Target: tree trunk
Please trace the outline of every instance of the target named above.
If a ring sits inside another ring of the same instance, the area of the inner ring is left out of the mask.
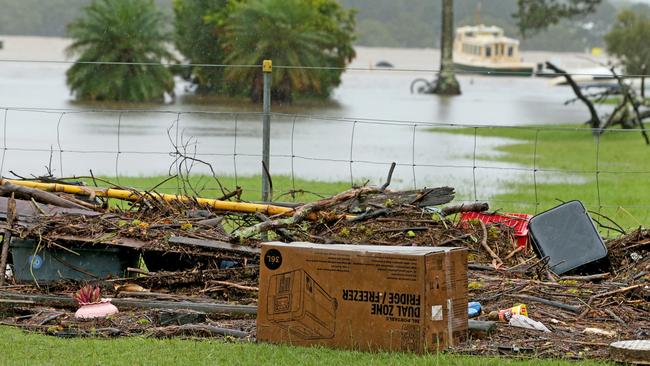
[[[457,95],[461,94],[460,87],[454,73],[453,62],[453,42],[454,34],[453,7],[453,0],[442,0],[442,19],[441,42],[441,63],[439,75],[433,92],[437,94],[448,95]]]

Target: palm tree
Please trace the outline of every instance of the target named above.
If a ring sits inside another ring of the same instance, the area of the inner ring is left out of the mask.
[[[437,81],[433,93],[445,95],[457,95],[461,94],[460,87],[454,73],[453,58],[453,39],[454,35],[453,14],[453,0],[442,0],[442,20],[441,43],[441,65]]]
[[[71,23],[68,27],[69,34],[74,40],[67,50],[69,56],[80,54],[77,62],[66,73],[68,86],[79,100],[134,101],[162,100],[165,93],[172,93],[174,85],[173,76],[167,68],[157,64],[165,60],[172,60],[173,56],[166,47],[166,42],[171,41],[171,36],[164,30],[164,17],[157,10],[152,0],[97,0],[85,8],[83,16]]]
[[[260,65],[264,59],[272,59],[274,65],[301,66],[294,68],[274,68],[271,94],[273,99],[279,101],[291,101],[295,92],[312,92],[320,95],[324,89],[330,87],[331,78],[323,77],[322,71],[305,68],[310,67],[339,65],[341,60],[338,49],[342,49],[332,32],[326,32],[323,25],[326,21],[317,8],[304,0],[252,0],[238,3],[226,21],[223,45],[226,53],[226,63],[245,65]],[[259,68],[233,67],[226,70],[227,81],[235,84],[240,83],[246,84],[245,90],[254,102],[262,97],[263,79]]]

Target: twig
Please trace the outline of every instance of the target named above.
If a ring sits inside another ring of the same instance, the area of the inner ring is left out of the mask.
[[[450,243],[463,240],[468,238],[471,237],[471,234],[464,234],[464,235],[446,240],[443,241],[435,244],[437,246],[444,246]]]
[[[559,279],[561,280],[565,280],[584,281],[590,281],[594,280],[605,279],[609,277],[611,273],[600,273],[602,274],[598,274],[583,276],[563,276]]]
[[[630,286],[611,291],[606,292],[593,295],[590,299],[590,300],[608,296],[615,295],[631,291],[646,286],[646,284],[639,284],[631,286]]]
[[[624,321],[611,310],[612,309],[605,308],[604,311],[605,312],[618,322],[621,324],[626,326],[628,324]]]
[[[386,181],[380,188],[380,192],[384,192],[391,182],[393,173],[397,163],[393,162],[392,163],[388,173]]]
[[[511,257],[520,252],[524,249],[524,247],[518,246],[507,255],[503,258],[506,260],[510,259]]]
[[[397,232],[416,231],[426,231],[430,228],[426,227],[402,227],[404,228],[388,229],[383,229],[379,231],[383,233]]]
[[[488,235],[486,225],[480,220],[478,221],[481,227],[483,232],[483,236],[481,240],[481,244],[495,261],[496,261],[497,267],[503,264],[502,260],[499,257],[488,245],[487,242]]]
[[[269,201],[273,201],[273,183],[271,175],[264,161],[262,161],[263,172],[267,179],[269,184],[269,194],[268,199]]]
[[[62,312],[58,312],[60,313],[55,313],[47,317],[37,324],[40,326],[41,326],[55,319],[64,315],[66,314]]]
[[[217,280],[212,280],[207,282],[223,286],[231,287],[246,291],[251,291],[258,292],[259,288],[258,287],[254,287],[242,285],[230,282]],[[199,291],[201,292],[206,292],[208,289],[204,290]]]

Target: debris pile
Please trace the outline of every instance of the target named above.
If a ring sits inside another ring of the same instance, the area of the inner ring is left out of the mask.
[[[452,246],[469,248],[469,293],[471,301],[480,303],[482,314],[471,320],[469,339],[451,352],[486,355],[504,354],[535,357],[605,358],[611,341],[650,338],[650,231],[640,229],[607,243],[611,265],[610,272],[557,277],[548,266],[548,258],[539,258],[531,249],[519,246],[513,228],[500,222],[485,223],[480,220],[458,221],[456,213],[488,211],[487,204],[452,205],[454,190],[447,187],[404,192],[388,191],[389,180],[383,187],[359,187],[307,204],[277,205],[242,203],[234,197],[212,200],[123,189],[70,188],[69,182],[39,183],[3,180],[0,191],[0,217],[4,234],[3,250],[9,247],[8,238],[33,242],[32,254],[20,260],[13,250],[8,275],[0,289],[1,323],[60,336],[116,336],[142,334],[158,337],[231,337],[254,339],[261,237],[266,234],[270,241],[418,246]],[[118,275],[96,276],[92,267],[75,269],[78,277],[52,280],[40,280],[35,265],[39,252],[76,253],[81,248],[119,248],[135,260]],[[88,283],[100,287],[103,295],[122,311],[101,319],[81,320],[74,318],[76,307],[71,295]],[[542,323],[550,332],[524,329],[500,320],[492,323],[487,314],[520,304],[526,304],[528,318]],[[119,198],[130,202],[124,209],[107,202],[117,190]],[[30,276],[27,281],[17,279],[20,273]],[[20,261],[28,264],[27,270],[21,268]]]

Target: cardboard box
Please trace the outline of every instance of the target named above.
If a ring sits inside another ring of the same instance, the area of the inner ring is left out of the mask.
[[[356,245],[330,245],[306,243],[268,243],[262,245],[262,257],[257,322],[257,341],[298,345],[312,345],[370,351],[384,350],[421,352],[440,350],[464,340],[467,333],[467,250],[463,248],[406,247]]]

